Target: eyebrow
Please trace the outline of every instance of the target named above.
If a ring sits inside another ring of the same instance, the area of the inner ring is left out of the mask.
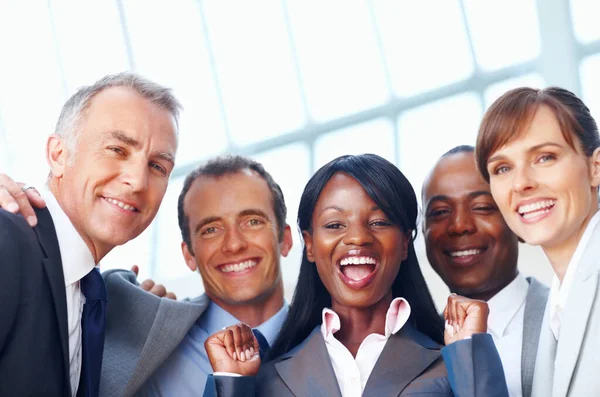
[[[266,219],[269,219],[268,215],[264,211],[257,209],[251,208],[253,209],[246,209],[239,212],[237,216],[246,216],[253,215],[262,217]],[[195,234],[203,227],[208,224],[222,220],[222,217],[218,216],[210,216],[203,219],[198,223],[194,229]]]
[[[124,132],[120,130],[111,131],[111,137],[127,145],[137,149],[142,146],[140,142],[135,139],[130,137]],[[157,152],[150,154],[154,157],[157,157],[174,165],[175,161],[175,157],[172,153],[164,152]]]
[[[558,144],[553,142],[545,142],[540,144],[532,146],[528,149],[527,150],[528,153],[534,152],[542,148],[547,146],[551,146],[563,149],[563,145]],[[487,161],[487,165],[488,164],[495,161],[504,159],[507,157],[501,154],[499,155],[494,156],[490,157]]]
[[[428,211],[432,204],[438,201],[447,201],[451,200],[451,197],[447,195],[435,195],[428,201],[426,207],[426,211]],[[484,191],[474,191],[467,194],[467,196],[471,199],[478,198],[476,197],[483,196],[488,196],[492,198],[493,200],[493,198],[490,192],[488,191],[482,190]]]

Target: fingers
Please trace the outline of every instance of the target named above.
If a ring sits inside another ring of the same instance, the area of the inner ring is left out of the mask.
[[[223,340],[226,351],[232,359],[243,362],[252,359],[258,352],[258,345],[251,328],[245,324],[235,324],[237,325],[230,326],[225,329],[225,334]]]
[[[36,207],[37,208],[44,208],[46,205],[45,201],[42,197],[39,192],[36,188],[32,186],[28,186],[24,191],[24,192],[32,206]],[[24,183],[18,182],[18,184],[22,189],[26,186]]]
[[[165,298],[171,299],[173,300],[177,300],[176,294],[172,292],[167,292],[167,295],[166,293]]]
[[[135,274],[136,278],[139,274],[139,266],[135,265],[133,265],[131,269],[131,271]]]
[[[37,199],[33,193],[27,194],[21,190],[21,186],[15,182],[5,174],[0,174],[0,207],[12,213],[21,213],[27,221],[29,225],[33,227],[37,224],[37,218],[32,206],[29,201],[30,197],[34,198],[38,204],[40,199],[43,202],[38,192]]]
[[[167,293],[167,292],[166,288],[161,284],[155,284],[150,290],[149,292],[159,297],[165,297]]]
[[[140,285],[140,287],[146,291],[150,291],[154,287],[155,283],[152,279],[145,279]]]

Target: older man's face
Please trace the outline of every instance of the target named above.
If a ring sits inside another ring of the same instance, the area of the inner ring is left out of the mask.
[[[95,96],[79,128],[80,134],[73,154],[65,145],[62,160],[53,166],[52,171],[57,180],[59,202],[71,221],[98,259],[112,249],[138,236],[154,219],[167,187],[169,176],[173,168],[177,144],[175,120],[170,112],[152,103],[129,88],[117,87],[104,90]]]

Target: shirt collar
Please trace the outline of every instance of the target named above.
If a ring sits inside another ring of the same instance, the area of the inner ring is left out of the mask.
[[[514,280],[495,295],[487,302],[489,307],[488,330],[498,337],[502,336],[510,323],[525,302],[528,292],[529,284],[525,278],[519,273]]]
[[[411,312],[410,304],[403,298],[395,298],[391,303],[386,315],[385,328],[385,337],[388,338],[399,331],[409,319]],[[322,312],[322,320],[321,331],[323,336],[326,340],[340,329],[340,320],[338,315],[331,308],[324,308]]]
[[[210,335],[211,335],[221,330],[225,327],[240,323],[241,321],[211,300],[210,304],[202,316],[198,320],[197,324]],[[286,301],[282,308],[270,318],[255,328],[261,331],[271,346],[273,344],[287,315],[289,307]]]
[[[66,287],[78,281],[91,271],[96,265],[92,253],[67,216],[51,191],[44,187],[41,194],[45,201],[53,221],[58,240],[65,282]]]
[[[550,292],[550,302],[551,312],[550,319],[557,309],[561,310],[565,307],[570,289],[581,258],[592,235],[595,227],[600,221],[600,211],[598,211],[590,220],[586,228],[568,265],[562,284],[556,275],[554,275]]]

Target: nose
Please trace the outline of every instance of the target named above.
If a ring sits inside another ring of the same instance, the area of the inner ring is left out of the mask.
[[[371,232],[366,225],[358,224],[353,225],[348,225],[346,232],[343,238],[343,244],[348,245],[363,246],[372,243],[373,239]]]
[[[521,167],[516,167],[513,174],[514,175],[513,184],[513,191],[516,193],[520,193],[537,188],[537,183],[533,175],[533,170],[528,166],[523,166]]]
[[[449,235],[466,235],[474,233],[476,229],[475,223],[470,212],[468,208],[466,208],[459,206],[453,213],[450,219],[450,223],[448,229]]]
[[[146,189],[148,185],[149,169],[148,165],[146,161],[129,161],[123,168],[121,176],[122,179],[126,185],[130,186],[133,191],[136,192],[142,191]]]
[[[237,227],[228,228],[228,229],[225,233],[224,239],[222,247],[222,252],[232,254],[241,252],[245,250],[247,246],[246,240],[244,236]]]

